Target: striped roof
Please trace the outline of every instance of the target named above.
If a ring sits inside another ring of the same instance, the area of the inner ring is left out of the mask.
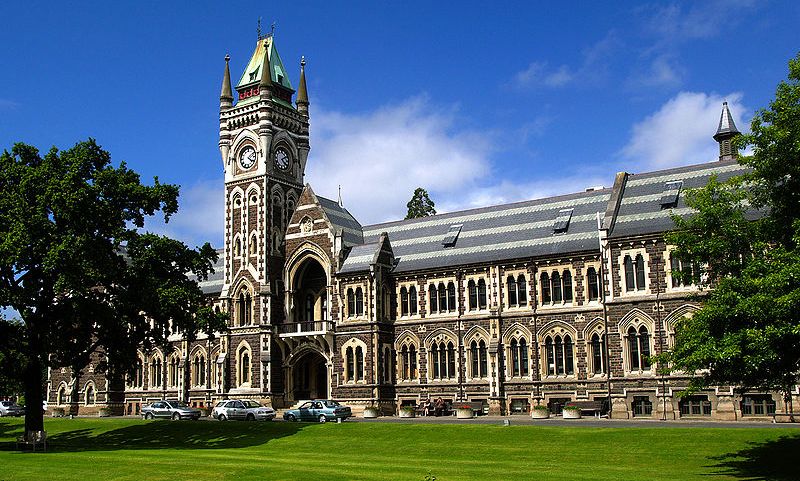
[[[348,210],[341,206],[335,201],[320,196],[316,196],[323,211],[334,228],[342,230],[342,238],[344,243],[349,246],[360,244],[364,242],[361,224],[352,215]]]

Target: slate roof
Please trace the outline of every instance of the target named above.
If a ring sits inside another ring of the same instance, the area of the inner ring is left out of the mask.
[[[214,273],[210,274],[208,280],[199,282],[199,284],[203,294],[221,294],[224,282],[224,271],[225,267],[224,254],[224,249],[217,249],[218,259],[214,266]],[[189,277],[196,278],[195,276],[191,276]]]
[[[316,196],[323,210],[333,227],[342,230],[342,235],[343,241],[347,246],[351,246],[364,243],[364,241],[361,224],[352,216],[348,210],[338,204],[338,202],[320,196]]]
[[[401,272],[458,265],[543,256],[568,252],[598,250],[596,222],[597,212],[604,212],[612,190],[606,188],[593,191],[450,213],[423,218],[364,226],[364,241],[375,245],[381,233],[387,232],[397,263],[395,272]],[[355,246],[343,263],[341,273],[367,270],[375,249]],[[574,209],[566,233],[554,233],[555,221],[562,209]],[[451,226],[457,224],[463,225],[454,247],[444,247],[443,241]]]
[[[712,174],[717,174],[719,181],[724,181],[734,176],[743,174],[748,170],[734,161],[723,161],[682,167],[647,173],[629,175],[612,232],[608,238],[617,238],[630,236],[652,234],[667,231],[675,227],[670,215],[674,212],[679,215],[687,216],[693,211],[685,205],[685,190],[704,186]],[[662,207],[661,200],[668,182],[682,181],[676,205]]]
[[[395,273],[427,269],[592,251],[599,250],[596,214],[605,214],[612,191],[611,187],[592,191],[450,213],[423,218],[363,226],[364,244],[353,247],[339,272],[348,273],[366,271],[374,257],[380,233],[387,232],[397,262]],[[702,187],[714,173],[721,182],[748,170],[733,161],[700,164],[641,174],[629,174],[610,238],[652,234],[666,231],[675,227],[669,214],[687,215],[692,211],[685,206],[684,195],[686,189]],[[455,245],[447,248],[442,242],[452,225],[463,224]],[[555,232],[557,217],[563,226],[564,210],[573,209],[564,233]],[[661,205],[665,200],[675,196],[675,184],[666,184],[681,181],[676,204]]]

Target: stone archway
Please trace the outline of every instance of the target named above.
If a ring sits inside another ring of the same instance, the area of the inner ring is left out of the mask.
[[[329,371],[326,358],[318,352],[313,350],[308,350],[295,360],[289,368],[288,391],[288,396],[291,401],[297,401],[305,399],[321,399],[328,398],[330,393]]]

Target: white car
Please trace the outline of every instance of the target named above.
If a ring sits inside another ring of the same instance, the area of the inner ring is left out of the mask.
[[[252,400],[229,400],[222,401],[216,405],[212,412],[212,417],[221,421],[240,419],[238,420],[255,421],[259,420],[268,421],[274,419],[276,414],[273,408],[264,406]]]
[[[25,408],[18,405],[12,401],[0,401],[0,416],[25,416]]]

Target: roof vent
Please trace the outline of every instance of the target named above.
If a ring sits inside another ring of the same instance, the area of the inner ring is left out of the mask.
[[[591,192],[599,190],[603,190],[605,187],[602,185],[599,185],[595,186],[586,187],[585,192]]]
[[[572,207],[569,209],[563,209],[559,211],[558,215],[555,220],[553,227],[553,233],[563,233],[567,231],[571,218],[573,211]]]
[[[660,200],[660,204],[662,208],[671,208],[676,206],[682,185],[682,181],[674,181],[665,183],[664,190]]]
[[[453,247],[455,244],[462,228],[464,224],[454,224],[456,225],[451,225],[447,233],[442,241],[442,245],[445,247]]]

